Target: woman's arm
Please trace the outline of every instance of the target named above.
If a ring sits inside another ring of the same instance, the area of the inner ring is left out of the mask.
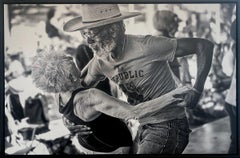
[[[149,114],[154,113],[165,107],[170,104],[183,101],[183,96],[191,89],[187,87],[180,87],[162,96],[152,100],[145,102],[139,104],[135,106],[131,106],[131,105],[123,101],[113,97],[100,90],[93,88],[80,92],[75,96],[76,105],[75,111],[76,115],[84,115],[85,120],[86,119],[91,116],[91,117],[98,112],[104,113],[113,117],[119,118],[124,120],[135,119],[135,118],[140,119]],[[78,106],[83,106],[85,107],[84,114],[83,112],[83,108]]]
[[[84,120],[88,120],[90,117],[92,118],[100,112],[110,116],[126,120],[128,120],[132,118],[136,118],[136,114],[135,114],[133,109],[134,107],[125,102],[113,97],[102,91],[94,88],[90,88],[92,89],[85,90],[80,92],[76,95],[74,99],[75,109],[75,114],[81,118],[84,118]]]

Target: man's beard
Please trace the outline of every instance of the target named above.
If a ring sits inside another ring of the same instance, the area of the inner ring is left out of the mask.
[[[96,41],[92,44],[89,44],[89,47],[92,48],[95,54],[100,57],[105,57],[115,49],[117,45],[117,41],[116,38],[115,38],[111,36],[112,37],[107,38],[109,39],[104,39],[100,41]]]

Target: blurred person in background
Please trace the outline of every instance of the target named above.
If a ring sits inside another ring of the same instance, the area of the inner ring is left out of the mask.
[[[14,94],[17,94],[23,90],[19,89],[16,89],[12,87],[8,84],[6,80],[5,81],[5,106],[4,104],[5,110],[5,141],[6,147],[7,147],[18,144],[17,143],[18,138],[22,139],[21,135],[18,134],[18,125],[21,120],[24,116],[22,106],[18,104],[17,105],[19,106],[12,107],[13,104],[11,103],[10,96]],[[15,109],[15,110],[13,109],[14,107]]]
[[[222,67],[222,63],[224,55],[225,54],[227,53],[227,49],[225,49],[227,46],[227,44],[220,43],[219,45],[218,43],[214,53],[213,58],[212,66],[210,76],[210,78],[212,82],[212,86],[215,92],[221,93],[229,88],[231,80],[231,77],[230,77],[222,70],[226,69]]]
[[[178,30],[179,22],[181,22],[181,19],[174,13],[168,10],[161,10],[156,11],[153,17],[153,24],[154,28],[158,31],[157,34],[157,36],[163,36],[171,38],[175,37],[174,35]],[[179,78],[180,78],[180,74],[179,69],[180,65],[177,58],[173,58],[175,59],[171,62],[169,62],[169,64],[174,74]]]
[[[67,22],[64,26],[64,30],[69,32],[80,31],[82,35],[94,52],[94,57],[84,69],[82,76],[82,85],[88,87],[92,87],[100,81],[107,77],[116,83],[124,92],[128,97],[128,102],[133,105],[157,98],[173,90],[177,87],[168,65],[168,61],[173,61],[175,57],[180,57],[196,53],[197,55],[197,75],[195,84],[190,92],[184,98],[185,102],[184,106],[191,108],[195,107],[202,93],[204,86],[211,64],[213,49],[213,44],[209,40],[194,38],[185,38],[177,39],[160,36],[158,37],[149,35],[145,36],[126,35],[123,20],[124,19],[139,15],[139,13],[121,13],[116,4],[84,4],[82,7],[82,17],[77,17]],[[188,143],[188,140],[190,131],[184,107],[174,106],[167,106],[157,113],[159,123],[143,126],[139,130],[132,149],[132,153],[139,154],[178,154],[182,153]],[[182,141],[177,141],[179,137]]]
[[[11,78],[11,73],[12,72],[8,71],[9,70],[9,66],[11,61],[10,57],[8,55],[4,55],[4,76],[6,81],[9,81]]]
[[[7,136],[6,142],[7,142],[12,145],[10,145],[11,146],[19,146],[19,141],[23,141],[23,136],[20,134],[18,132],[21,121],[24,119],[24,106],[21,102],[20,97],[20,93],[24,92],[23,91],[22,87],[16,86],[15,85],[16,81],[24,74],[24,68],[21,62],[20,61],[20,56],[23,52],[21,50],[13,49],[8,49],[7,51],[6,58],[5,65],[6,69],[5,74],[5,124],[6,128],[5,139]],[[9,147],[9,146],[8,144],[7,147]]]
[[[206,123],[215,118],[225,116],[225,110],[220,110],[214,108],[218,106],[218,104],[212,104],[212,108],[204,108],[211,103],[217,103],[221,104],[221,100],[216,100],[216,98],[223,97],[223,94],[216,93],[210,94],[214,96],[213,99],[209,97],[210,93],[205,90],[204,93],[204,97],[202,97],[196,108],[192,109],[186,109],[188,115],[188,119],[191,126],[194,127],[204,123]],[[168,10],[159,10],[155,12],[153,19],[154,28],[158,31],[158,35],[163,36],[169,37],[173,37],[178,29],[179,23],[181,21],[176,14]],[[188,61],[188,57],[183,57],[179,58],[175,58],[173,62],[168,62],[173,71],[176,76],[180,79],[182,84],[186,85],[192,85],[191,81],[192,77],[190,74]],[[200,28],[197,30],[195,29],[197,36],[202,38],[211,39],[211,31],[208,23],[201,23],[199,20],[199,15],[194,13],[194,16],[191,16],[190,20],[191,22],[193,18],[195,22],[195,27]],[[215,85],[216,88],[224,90],[230,86],[230,78],[226,78],[226,75],[221,71],[221,67],[217,67],[216,71],[219,76],[215,76],[216,80],[219,84]],[[216,56],[215,61],[221,61],[219,56],[215,54]],[[225,45],[220,45],[225,49],[228,44],[223,44]],[[220,66],[219,63],[215,66]],[[179,65],[175,68],[174,65]],[[180,64],[173,64],[177,62]],[[179,76],[175,74],[181,74]],[[186,27],[190,27],[192,24],[189,26]],[[195,30],[188,28],[191,30]]]
[[[48,35],[49,39],[50,38],[56,37],[61,38],[61,37],[58,30],[56,26],[54,26],[51,22],[51,20],[54,16],[55,12],[55,8],[51,8],[47,13],[46,25],[45,30]]]
[[[49,39],[51,39],[51,45],[52,43],[51,49],[59,50],[65,50],[71,53],[71,47],[69,47],[70,43],[72,43],[73,42],[71,37],[70,36],[65,34],[59,29],[62,26],[58,26],[61,24],[55,22],[59,20],[56,18],[63,18],[61,17],[55,17],[60,15],[56,15],[57,11],[57,9],[61,9],[59,8],[50,8],[48,12],[47,11],[46,20],[45,30]]]
[[[21,76],[22,76],[25,71],[25,69],[23,63],[21,62],[22,57],[21,57],[23,53],[21,49],[20,51],[20,47],[18,51],[18,49],[9,49],[6,55],[7,57],[6,56],[7,61],[4,63],[8,64],[4,66],[9,69],[5,69],[8,71],[5,71],[5,78],[6,78],[8,82],[13,79],[15,79]]]
[[[182,20],[178,17],[178,15],[168,10],[159,10],[157,11],[156,11],[153,17],[153,25],[154,27],[157,31],[157,36],[163,36],[171,38],[174,38],[176,33],[178,30],[179,24]],[[182,57],[178,59],[175,57],[173,61],[174,62],[169,62],[169,64],[174,74],[180,79],[183,84],[190,84],[191,86],[191,75],[190,75],[188,62],[186,57]]]
[[[22,121],[20,120],[24,118],[24,106],[21,102],[19,94],[21,93],[19,92],[23,92],[23,88],[16,85],[16,84],[23,75],[24,73],[24,68],[21,62],[20,61],[20,54],[23,53],[19,50],[15,50],[11,49],[7,55],[10,59],[8,69],[5,73],[5,80],[8,88],[6,89],[5,90],[6,100],[10,101],[9,102],[9,105],[8,105],[11,110],[10,110],[15,120]],[[15,90],[18,89],[20,90]]]
[[[71,38],[70,36],[63,33],[59,28],[61,26],[57,26],[60,24],[54,22],[58,20],[58,19],[55,18],[62,18],[60,17],[56,17],[56,15],[55,15],[58,8],[50,8],[48,12],[47,11],[46,20],[45,30],[47,34],[50,39],[57,38],[60,40],[63,40],[68,43],[70,42]]]
[[[157,35],[159,36],[163,36],[171,38],[174,38],[176,33],[178,30],[179,24],[182,20],[178,17],[178,15],[168,10],[160,10],[156,11],[153,17],[153,25],[154,27],[157,31]],[[188,85],[192,85],[191,82],[191,76],[189,70],[188,58],[186,57],[177,58],[175,57],[176,58],[172,61],[174,62],[169,62],[169,67],[170,65],[171,69],[176,77],[178,77],[174,79],[180,84]],[[190,124],[190,125],[194,124],[195,117],[192,111],[195,110],[195,112],[197,108],[193,108],[195,109],[186,109],[188,120]]]
[[[24,135],[26,134],[27,138],[29,138],[29,133],[32,129],[31,127],[28,129],[24,127],[20,129],[22,125],[38,124],[43,123],[47,126],[45,128],[47,131],[49,121],[47,115],[47,104],[42,104],[40,98],[45,97],[41,93],[41,91],[34,86],[33,87],[31,76],[30,78],[31,71],[27,68],[25,70],[24,63],[24,59],[23,52],[21,48],[14,48],[8,49],[7,54],[10,58],[8,71],[5,73],[6,82],[9,86],[8,90],[4,93],[7,97],[8,105],[11,110],[12,115],[16,122],[19,127],[18,131]],[[37,128],[36,133],[40,133],[44,131],[43,128]],[[22,91],[14,91],[19,88]]]
[[[231,84],[226,97],[225,100],[225,109],[227,112],[229,116],[230,121],[231,137],[231,141],[230,146],[228,152],[230,154],[235,154],[240,150],[239,145],[237,148],[237,140],[238,142],[237,133],[237,128],[236,109],[237,104],[236,91],[236,52],[236,34],[237,36],[236,27],[236,21],[235,19],[232,23],[230,33],[231,36],[234,41],[234,43],[232,46],[232,52],[234,53],[233,57],[234,57],[233,65],[233,70]]]
[[[35,148],[33,146],[29,146],[25,140],[24,141],[24,137],[19,131],[22,127],[22,121],[24,117],[23,110],[21,106],[18,101],[18,104],[13,102],[10,97],[14,94],[19,94],[17,93],[24,91],[21,89],[15,88],[9,84],[8,84],[5,79],[5,102],[4,106],[5,118],[5,136],[4,134],[5,140],[5,154],[10,155],[23,155],[29,152]]]

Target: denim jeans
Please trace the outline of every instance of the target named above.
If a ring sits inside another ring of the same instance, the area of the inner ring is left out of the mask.
[[[134,145],[131,152],[133,154],[180,154],[183,152],[189,141],[189,135],[191,131],[189,128],[188,119],[185,117],[181,119],[176,119],[156,124],[147,124],[139,128],[137,136],[134,142]]]

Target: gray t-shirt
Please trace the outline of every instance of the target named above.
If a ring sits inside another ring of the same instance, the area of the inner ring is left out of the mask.
[[[177,45],[177,39],[167,38],[162,36],[158,37],[147,35],[149,36],[143,36],[127,35],[125,47],[120,60],[113,60],[110,54],[105,58],[103,59],[97,56],[95,56],[89,66],[88,72],[91,77],[96,80],[102,80],[105,76],[117,84],[128,97],[128,102],[133,105],[142,102],[156,98],[176,88],[176,84],[171,72],[168,62],[174,60],[175,53]],[[167,120],[175,118],[182,118],[184,115],[185,117],[184,108],[175,106],[168,106],[159,111],[158,114],[162,113],[161,114],[161,120]]]

